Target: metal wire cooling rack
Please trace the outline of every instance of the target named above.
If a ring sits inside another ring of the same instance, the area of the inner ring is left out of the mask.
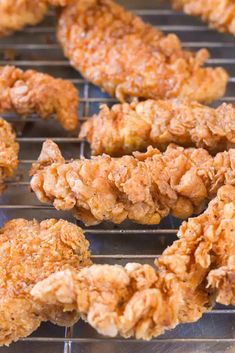
[[[8,348],[0,348],[1,353],[24,353],[28,352],[43,353],[68,353],[79,352],[94,353],[127,352],[190,353],[224,352],[235,353],[235,309],[219,306],[210,313],[206,314],[198,323],[180,326],[174,330],[148,343],[134,340],[112,339],[106,339],[96,334],[88,325],[80,322],[73,328],[63,329],[46,323],[30,337],[13,344]],[[28,190],[29,182],[28,171],[32,162],[38,157],[41,147],[41,143],[48,137],[52,137],[60,146],[66,159],[85,156],[89,157],[89,148],[83,141],[79,141],[76,137],[69,136],[52,120],[45,122],[34,116],[30,116],[24,121],[13,115],[6,115],[5,118],[13,123],[18,135],[18,140],[21,145],[19,170],[15,178],[8,182],[8,189],[0,198],[0,226],[8,219],[20,217],[42,219],[54,217],[58,218],[62,217],[71,221],[76,222],[69,214],[55,211],[52,207],[40,204]],[[81,120],[97,111],[100,103],[112,104],[115,100],[102,93],[99,89],[84,81],[80,75],[70,67],[56,41],[54,29],[55,16],[51,12],[42,24],[33,28],[27,28],[13,36],[0,39],[0,65],[13,64],[23,68],[33,68],[71,80],[80,91],[81,97],[80,114]],[[126,222],[118,227],[107,223],[84,230],[90,242],[93,255],[93,261],[99,263],[124,263],[132,261],[150,263],[176,238],[176,233],[180,222],[170,216],[157,227],[145,227]],[[222,100],[228,102],[235,102],[235,41],[234,37],[212,31],[199,21],[180,13],[173,12],[163,1],[157,0],[134,1],[126,0],[124,4],[132,9],[146,20],[166,32],[175,32],[182,39],[184,47],[196,50],[203,46],[209,48],[212,56],[208,63],[212,65],[222,65],[227,69],[231,76],[226,95]]]

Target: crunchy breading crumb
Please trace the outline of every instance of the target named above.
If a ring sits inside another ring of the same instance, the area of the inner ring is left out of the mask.
[[[217,290],[218,294],[217,295],[217,301],[222,304],[227,305],[231,305],[235,306],[235,255],[231,258],[231,264],[227,265],[229,266],[224,266],[218,269],[214,270],[211,271],[208,277],[208,281],[209,287],[210,287]],[[233,252],[235,254],[235,246]]]

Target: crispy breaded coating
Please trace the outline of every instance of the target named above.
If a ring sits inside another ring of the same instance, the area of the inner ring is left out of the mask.
[[[229,32],[235,36],[235,5],[234,0],[171,0],[174,8],[178,10],[183,10],[187,14],[191,15],[198,16],[204,21],[208,23],[211,27],[216,29],[222,32]]]
[[[51,274],[57,271],[69,269],[78,270],[83,267],[91,264],[90,259],[90,254],[88,250],[88,242],[85,238],[81,229],[75,225],[63,220],[50,219],[39,223],[35,220],[29,221],[22,219],[18,219],[8,222],[0,231],[0,338],[0,345],[8,344],[30,334],[39,326],[41,322],[49,320],[57,324],[67,326],[72,324],[79,318],[79,314],[74,312],[64,313],[57,306],[53,306],[47,309],[44,305],[43,313],[41,306],[33,300],[30,295],[30,291],[37,282],[46,278]]]
[[[197,101],[210,102],[220,97],[224,94],[228,77],[224,69],[220,67],[214,68],[205,68],[204,63],[209,55],[206,49],[202,49],[195,54],[182,49],[181,44],[177,36],[173,34],[165,36],[159,31],[144,22],[138,17],[131,13],[126,11],[120,6],[111,0],[79,0],[61,11],[58,26],[58,38],[64,50],[65,55],[74,67],[80,71],[83,76],[94,84],[99,86],[105,91],[119,100],[124,101],[135,97],[156,99],[161,98],[188,97]]]
[[[202,147],[212,152],[216,152],[225,150],[234,146],[235,140],[235,108],[230,104],[222,104],[216,109],[205,106],[199,103],[186,100],[148,100],[138,103],[134,102],[130,104],[126,103],[113,105],[111,109],[107,105],[102,105],[99,113],[90,118],[82,125],[80,133],[80,138],[86,137],[91,145],[92,155],[98,155],[104,153],[114,156],[120,156],[124,154],[129,154],[134,151],[141,151],[152,145],[163,151],[169,143],[175,143],[187,147],[191,146]]]
[[[121,158],[115,158],[105,155],[90,159],[73,160],[66,164],[57,145],[48,139],[43,145],[42,151],[37,162],[33,166],[31,172],[32,177],[31,187],[40,201],[46,203],[52,203],[57,210],[71,210],[76,218],[88,225],[97,224],[104,220],[119,223],[127,219],[142,224],[158,224],[162,218],[170,213],[179,218],[185,218],[201,210],[207,200],[214,197],[219,187],[225,184],[235,184],[235,149],[231,149],[227,152],[219,153],[213,158],[206,150],[191,148],[187,149],[171,144],[164,153],[150,147],[146,153],[136,153],[132,156],[125,156]]]
[[[25,26],[30,25],[35,25],[41,21],[44,17],[50,5],[55,6],[63,6],[67,5],[73,1],[70,0],[0,0],[0,19],[1,17],[0,26],[0,36],[7,35],[13,32],[21,29]]]
[[[218,294],[217,295],[217,301],[222,304],[227,305],[231,305],[235,306],[235,255],[231,260],[232,264],[227,266],[222,267],[216,270],[211,271],[208,277],[208,282],[210,287],[217,289]],[[234,252],[235,254],[235,248],[234,250],[233,254]]]
[[[17,142],[16,143],[16,138],[11,126],[8,122],[1,118],[0,119],[0,195],[4,188],[4,180],[8,177],[12,176],[14,172],[18,165],[18,158],[19,146]]]
[[[79,96],[77,91],[73,84],[66,80],[61,79],[57,79],[49,75],[32,70],[23,71],[13,66],[6,66],[4,67],[0,67],[0,112],[15,112],[20,115],[24,116],[29,114],[36,113],[44,119],[46,119],[55,114],[58,121],[65,130],[73,130],[77,128],[78,122],[78,112]]]
[[[180,239],[167,248],[156,262],[158,270],[148,265],[128,264],[124,267],[116,265],[94,265],[78,272],[69,270],[56,273],[38,284],[32,289],[31,294],[41,304],[60,305],[62,310],[76,310],[93,327],[102,334],[114,337],[119,334],[124,337],[134,336],[138,339],[150,339],[163,333],[181,323],[192,322],[198,320],[204,312],[210,309],[216,300],[221,302],[220,291],[225,289],[217,282],[217,289],[207,290],[207,276],[216,271],[224,271],[224,277],[228,277],[227,290],[231,292],[231,283],[228,276],[235,276],[235,270],[226,271],[226,267],[232,260],[234,264],[235,248],[235,188],[231,186],[224,186],[219,190],[217,198],[211,202],[206,212],[200,216],[183,223],[178,234]],[[233,295],[225,304],[234,303],[235,297],[234,290]]]

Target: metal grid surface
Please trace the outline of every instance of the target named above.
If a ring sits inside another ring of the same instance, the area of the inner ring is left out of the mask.
[[[49,324],[44,324],[30,337],[13,344],[8,348],[0,348],[0,353],[18,352],[34,352],[39,353],[62,352],[66,353],[79,352],[105,353],[116,352],[179,352],[204,353],[211,352],[220,353],[224,352],[235,353],[235,309],[221,306],[217,306],[212,312],[206,314],[197,324],[182,325],[160,337],[150,342],[137,342],[136,340],[108,339],[99,336],[86,323],[80,322],[72,328],[63,329]],[[39,154],[42,142],[48,137],[53,138],[60,146],[66,159],[83,157],[89,157],[89,146],[83,141],[79,141],[76,137],[66,134],[53,119],[46,122],[35,116],[30,116],[25,121],[14,115],[10,114],[4,116],[8,121],[12,122],[16,130],[21,147],[20,152],[20,164],[16,177],[8,182],[8,188],[0,198],[0,227],[7,219],[22,217],[30,219],[61,218],[76,222],[68,213],[54,211],[53,207],[40,204],[33,194],[28,191],[29,181],[28,170]],[[35,28],[27,28],[13,36],[0,39],[0,65],[13,64],[25,69],[32,68],[60,77],[70,79],[80,91],[81,101],[79,111],[82,121],[98,110],[100,103],[114,104],[115,100],[104,94],[97,88],[82,79],[80,75],[70,67],[56,41],[54,28],[55,20],[53,13],[49,13],[44,22]],[[121,225],[112,225],[108,223],[85,229],[86,235],[91,244],[92,258],[95,263],[115,263],[122,264],[132,261],[144,263],[153,263],[154,258],[162,253],[165,247],[174,241],[180,222],[172,217],[167,217],[159,226],[151,227],[141,226],[128,222]],[[231,75],[226,96],[220,101],[235,102],[235,39],[231,36],[217,33],[208,29],[204,24],[197,20],[182,14],[173,12],[164,2],[155,0],[135,1],[128,0],[122,3],[127,7],[131,8],[146,20],[167,33],[174,32],[182,39],[183,46],[192,50],[197,50],[202,47],[208,47],[211,53],[210,66],[223,65]]]

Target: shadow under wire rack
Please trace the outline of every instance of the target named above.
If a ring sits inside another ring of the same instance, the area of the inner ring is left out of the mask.
[[[206,353],[210,352],[219,353],[235,353],[235,308],[218,306],[211,312],[206,314],[198,323],[182,325],[160,337],[148,342],[137,341],[133,339],[126,340],[119,338],[111,339],[100,336],[90,327],[82,321],[73,327],[65,329],[48,324],[44,324],[30,337],[23,339],[7,348],[0,348],[0,353],[21,353],[25,352],[44,353],[73,353],[78,352],[101,353],[139,353],[143,352],[174,353]],[[48,121],[43,121],[36,116],[31,116],[24,120],[12,114],[3,116],[13,124],[17,132],[20,149],[20,165],[16,176],[8,182],[8,188],[0,198],[0,226],[9,219],[22,217],[29,219],[63,218],[76,223],[70,214],[56,211],[53,207],[41,204],[29,190],[29,179],[28,172],[32,163],[38,157],[42,143],[47,137],[53,138],[59,145],[66,159],[90,156],[89,147],[84,141],[80,141],[76,136],[70,136],[52,119]],[[105,103],[112,105],[116,100],[101,92],[101,90],[87,82],[72,68],[64,57],[55,36],[55,17],[53,13],[49,13],[43,22],[38,27],[26,28],[12,36],[0,39],[0,65],[12,64],[25,69],[31,68],[67,79],[74,83],[80,92],[81,101],[79,110],[80,122],[98,111],[100,104]],[[92,258],[95,263],[123,264],[130,262],[153,263],[154,259],[169,245],[176,239],[176,233],[181,221],[168,217],[158,226],[140,226],[127,221],[120,225],[113,225],[106,223],[93,227],[85,228],[81,224],[91,245]],[[175,32],[181,39],[184,47],[193,51],[203,47],[208,48],[211,53],[211,57],[207,62],[212,66],[221,65],[231,74],[226,94],[220,101],[235,102],[235,38],[229,35],[216,33],[198,20],[171,10],[167,3],[159,0],[134,0],[122,0],[123,5],[131,9],[145,20],[166,33]]]

